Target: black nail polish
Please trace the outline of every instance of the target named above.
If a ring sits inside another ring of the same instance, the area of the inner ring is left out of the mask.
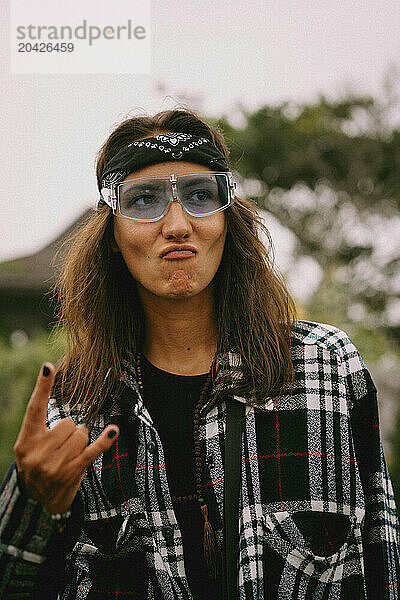
[[[110,439],[116,436],[117,432],[114,430],[112,430],[108,432],[108,436]]]
[[[43,376],[48,377],[50,373],[50,369],[45,364],[43,367],[42,373],[43,371]]]

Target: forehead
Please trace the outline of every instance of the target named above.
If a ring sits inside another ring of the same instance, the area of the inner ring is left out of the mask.
[[[125,177],[124,181],[131,179],[134,179],[146,177],[168,177],[172,174],[179,175],[195,172],[209,173],[213,172],[211,169],[205,166],[194,163],[182,161],[165,161],[167,162],[158,163],[153,165],[149,165],[141,169],[131,173]]]

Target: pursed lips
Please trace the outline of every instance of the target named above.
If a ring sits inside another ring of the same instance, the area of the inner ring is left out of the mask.
[[[181,259],[193,257],[195,254],[193,251],[189,250],[174,250],[165,254],[162,258],[169,260],[176,259]]]
[[[193,257],[196,253],[197,249],[194,245],[188,244],[170,244],[161,251],[160,257],[168,260],[189,258]]]

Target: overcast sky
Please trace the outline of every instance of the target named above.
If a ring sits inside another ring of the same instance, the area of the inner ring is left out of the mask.
[[[96,199],[94,168],[96,152],[115,124],[129,115],[162,110],[184,101],[205,115],[216,116],[224,113],[235,119],[238,103],[249,109],[286,100],[297,102],[316,99],[319,92],[335,98],[347,88],[360,92],[380,94],[384,76],[390,64],[396,64],[400,55],[400,4],[396,1],[369,0],[334,3],[330,0],[307,1],[301,0],[271,1],[249,0],[151,1],[151,73],[144,75],[117,75],[69,74],[59,75],[11,74],[8,34],[9,20],[9,3],[1,0],[2,38],[0,77],[2,128],[0,192],[3,210],[0,235],[0,261],[32,253],[51,240]],[[279,252],[279,229],[275,243]]]

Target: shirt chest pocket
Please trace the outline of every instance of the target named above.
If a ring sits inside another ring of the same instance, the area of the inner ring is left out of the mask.
[[[138,551],[143,551],[144,546],[142,533],[148,536],[152,534],[147,530],[143,515],[132,514],[130,515],[118,515],[114,517],[102,519],[86,522],[82,536],[86,546],[92,546],[92,554],[96,554],[112,560],[121,556]],[[79,547],[79,543],[75,546]]]
[[[361,538],[360,528],[363,516],[346,515],[334,512],[314,511],[302,511],[290,513],[283,511],[263,515],[264,568],[268,570],[268,555],[274,561],[279,560],[282,569],[291,567],[309,577],[317,579],[322,582],[331,582],[340,581],[347,576],[360,571],[360,553],[359,542]]]

